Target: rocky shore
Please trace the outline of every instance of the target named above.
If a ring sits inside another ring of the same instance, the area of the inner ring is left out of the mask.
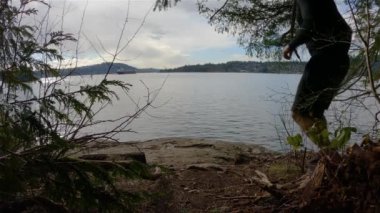
[[[157,139],[124,143],[106,142],[98,142],[86,145],[86,150],[75,154],[74,157],[102,162],[107,161],[114,161],[127,164],[132,159],[140,161],[152,166],[153,173],[156,177],[150,180],[120,181],[119,187],[132,192],[141,192],[149,195],[147,199],[137,207],[136,212],[271,212],[273,208],[271,195],[252,181],[256,170],[264,171],[274,182],[285,182],[301,175],[299,168],[292,163],[289,156],[271,151],[260,146],[246,143],[236,143],[217,140],[186,138],[163,138]]]
[[[204,139],[186,138],[162,138],[147,141],[123,143],[105,142],[98,142],[86,145],[83,151],[73,153],[73,157],[86,160],[95,161],[103,166],[110,165],[110,161],[126,167],[130,166],[132,159],[148,164],[150,178],[146,179],[129,180],[121,179],[117,181],[117,187],[128,192],[144,194],[146,199],[137,205],[133,212],[309,212],[380,212],[379,198],[380,143],[368,140],[350,147],[343,154],[333,150],[317,153],[304,151],[287,153],[277,153],[256,145]]]
[[[269,153],[273,154],[275,153],[258,145],[243,143],[235,143],[217,140],[188,138],[162,138],[143,141],[121,143],[111,142],[100,142],[88,144],[86,150],[76,155],[86,159],[111,160],[125,160],[128,158],[136,158],[144,161],[139,153],[144,154],[146,163],[151,165],[155,164],[164,166],[175,169],[182,169],[196,165],[221,165],[219,166],[238,164],[243,163],[259,155],[267,154]]]

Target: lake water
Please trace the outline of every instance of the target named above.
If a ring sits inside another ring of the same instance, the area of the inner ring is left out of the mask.
[[[120,100],[116,101],[96,117],[100,119],[107,119],[116,118],[126,114],[133,114],[139,106],[143,106],[149,94],[149,98],[157,97],[151,107],[130,124],[127,128],[136,132],[123,133],[116,136],[122,141],[144,140],[156,138],[171,137],[188,137],[217,139],[235,142],[244,142],[263,145],[268,148],[276,150],[284,150],[281,142],[286,136],[279,114],[281,114],[287,125],[288,131],[293,134],[300,131],[292,123],[289,114],[289,110],[300,76],[296,74],[267,74],[245,73],[147,73],[143,74],[119,75],[110,75],[109,79],[118,79],[132,84],[131,90],[126,94],[119,92]],[[345,113],[349,114],[349,118],[339,118],[348,125],[361,125],[362,130],[354,136],[359,139],[368,129],[370,116],[363,112],[358,116],[358,110],[354,108],[344,109]],[[329,121],[333,122],[331,128],[338,125],[335,121],[342,110],[340,103],[334,104],[328,112]],[[85,82],[98,81],[102,76],[72,77],[71,81],[79,85]],[[95,132],[106,130],[108,126],[100,125],[90,130]]]

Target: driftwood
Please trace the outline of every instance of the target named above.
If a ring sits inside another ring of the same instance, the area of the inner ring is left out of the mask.
[[[79,159],[95,161],[116,161],[118,162],[123,161],[134,160],[143,163],[147,163],[145,153],[143,152],[130,152],[132,153],[116,154],[89,154],[80,156]]]
[[[255,176],[251,179],[256,182],[262,189],[268,192],[275,197],[279,199],[283,198],[285,193],[284,192],[281,188],[282,188],[280,185],[274,184],[270,181],[266,174],[258,170],[255,170],[256,176]]]
[[[107,170],[110,169],[115,168],[115,166],[120,166],[126,169],[130,168],[136,163],[134,162],[139,162],[145,164],[146,164],[146,158],[144,153],[142,152],[132,152],[134,153],[116,154],[89,154],[80,156],[78,160],[81,161],[85,162],[89,162],[102,168]]]
[[[225,172],[226,170],[227,169],[222,166],[218,164],[210,163],[201,163],[199,164],[194,164],[187,166],[186,170],[187,169],[192,170],[201,170],[205,171],[210,170],[222,171]]]
[[[99,166],[100,167],[106,170],[111,170],[117,166],[122,167],[126,169],[131,168],[135,165],[136,161],[132,160],[116,161],[98,160],[81,160],[85,162],[89,162],[93,165]]]

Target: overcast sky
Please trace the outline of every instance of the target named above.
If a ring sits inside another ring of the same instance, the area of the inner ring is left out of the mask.
[[[82,32],[80,37],[78,57],[80,65],[85,65],[99,63],[111,59],[110,53],[114,53],[125,21],[128,15],[126,29],[121,44],[125,45],[132,39],[126,48],[120,54],[117,61],[141,68],[170,68],[190,64],[219,63],[235,60],[253,60],[245,55],[244,49],[238,46],[234,37],[224,34],[219,34],[207,23],[207,19],[199,15],[197,11],[196,0],[184,0],[168,10],[159,12],[151,10],[155,0],[59,0],[50,0],[52,7],[49,14],[49,24],[51,28],[59,29],[63,26],[64,32],[78,33],[84,13]],[[75,56],[75,44],[67,44],[64,50],[68,58]],[[40,13],[44,14],[43,7],[39,6]]]

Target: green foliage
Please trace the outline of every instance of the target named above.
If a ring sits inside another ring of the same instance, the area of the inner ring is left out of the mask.
[[[307,133],[307,134],[311,141],[315,143],[319,148],[323,148],[329,146],[330,142],[329,137],[329,131],[325,128],[321,130],[320,128],[313,126]]]
[[[325,148],[334,150],[343,149],[348,143],[351,137],[351,133],[357,131],[356,128],[350,127],[344,127],[336,130],[334,134],[334,138],[330,141],[329,137],[330,133],[327,129],[321,130],[323,131],[316,131],[315,127],[313,130],[313,128],[307,133],[310,140],[314,142],[319,148]],[[302,137],[299,133],[295,135],[287,137],[287,142],[293,149],[297,151],[299,150],[304,146],[302,142]]]
[[[239,44],[246,49],[247,54],[251,55],[266,56],[274,56],[273,54],[279,51],[288,40],[289,30],[291,23],[292,9],[293,1],[285,1],[277,0],[273,1],[257,0],[228,0],[223,8],[212,8],[206,3],[209,1],[201,1],[199,4],[199,12],[210,19],[210,24],[214,26],[219,33],[229,33],[237,36]]]
[[[293,136],[288,136],[287,138],[287,142],[294,150],[298,150],[303,147],[302,138],[303,137],[299,134],[297,134]]]
[[[84,212],[90,209],[95,209],[101,212],[122,212],[130,210],[135,202],[141,198],[137,195],[116,189],[114,183],[118,177],[129,179],[142,176],[137,173],[146,170],[145,166],[137,163],[131,164],[131,168],[124,168],[115,163],[109,163],[107,171],[100,166],[90,162],[67,158],[55,159],[43,154],[39,155],[32,153],[23,158],[16,156],[10,157],[3,161],[0,167],[2,171],[0,178],[0,198],[2,201],[17,200],[33,197],[43,197],[55,203],[60,203],[69,209]]]
[[[335,137],[331,142],[329,146],[329,148],[334,149],[341,149],[345,147],[349,141],[351,137],[351,133],[357,131],[356,128],[350,127],[346,127],[336,130],[334,135]]]
[[[0,111],[0,210],[20,206],[25,206],[20,211],[27,210],[28,205],[36,204],[47,212],[54,212],[60,210],[83,212],[96,210],[102,212],[129,212],[139,196],[116,188],[115,182],[119,177],[128,179],[147,176],[147,167],[141,164],[133,163],[126,168],[116,163],[108,163],[100,164],[69,158],[68,152],[85,144],[100,139],[112,139],[109,132],[99,133],[92,135],[79,134],[81,130],[93,124],[93,117],[98,111],[93,110],[95,105],[107,104],[118,98],[115,87],[127,92],[131,85],[121,81],[104,79],[96,85],[83,85],[79,89],[68,92],[65,88],[59,85],[64,79],[59,75],[60,71],[52,65],[61,63],[63,59],[60,49],[65,42],[76,42],[74,36],[61,31],[51,32],[41,32],[41,28],[49,28],[30,24],[23,19],[34,17],[38,11],[32,7],[34,3],[46,4],[42,1],[14,1],[6,0],[0,2]],[[50,84],[45,84],[36,77],[37,72],[46,77],[57,77],[56,81]],[[110,131],[114,134],[123,130],[120,126],[118,130]],[[32,85],[37,85],[40,90],[36,92]],[[131,117],[125,119],[130,122]]]

